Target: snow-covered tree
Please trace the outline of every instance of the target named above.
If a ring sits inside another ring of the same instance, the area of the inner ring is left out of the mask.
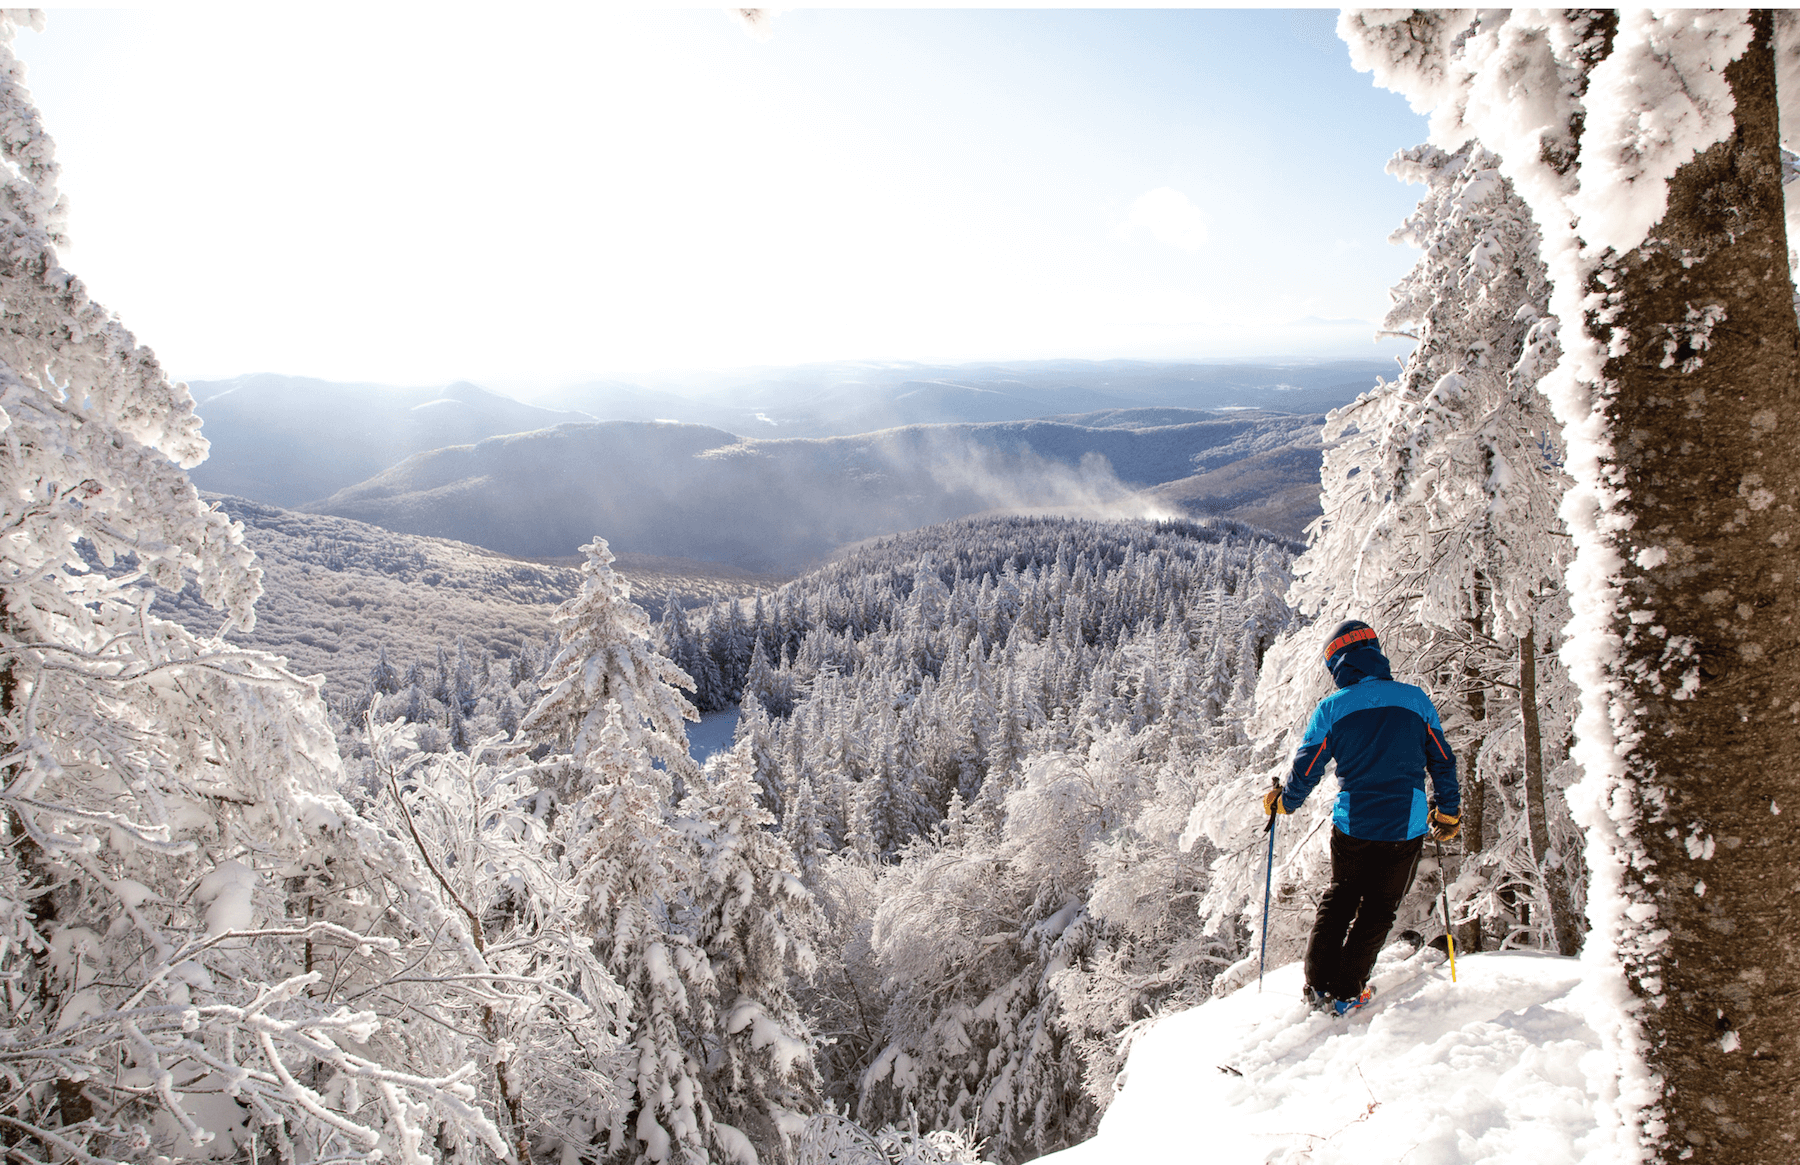
[[[1159,732],[1116,726],[1092,743],[1084,755],[1048,754],[1032,758],[1021,785],[1007,797],[1000,836],[973,833],[960,821],[931,842],[917,841],[875,889],[879,903],[867,941],[887,999],[884,1027],[887,1042],[862,1073],[859,1112],[867,1123],[911,1112],[940,1127],[970,1126],[993,1139],[999,1158],[1012,1161],[1063,1147],[1090,1135],[1122,1065],[1115,1041],[1122,1031],[1166,1006],[1203,998],[1214,972],[1229,963],[1231,950],[1206,938],[1192,905],[1210,855],[1181,851],[1179,832],[1197,792],[1220,775],[1179,755],[1159,755]]]
[[[20,15],[0,13],[0,237],[0,698],[0,980],[0,1043],[8,1100],[0,1120],[11,1153],[23,1160],[147,1159],[263,1152],[297,1162],[379,1156],[425,1165],[430,1141],[500,1156],[506,1148],[469,1082],[477,1064],[385,1061],[375,1047],[396,1021],[337,990],[334,967],[378,974],[408,927],[436,927],[428,905],[408,897],[393,841],[361,820],[335,792],[340,767],[319,693],[271,657],[203,639],[148,613],[154,593],[193,583],[229,626],[250,627],[261,578],[239,528],[201,501],[182,470],[206,456],[191,398],[57,260],[64,210],[52,148],[10,48]],[[365,909],[394,887],[393,913]]]
[[[871,1133],[840,1114],[825,1112],[811,1117],[799,1135],[796,1165],[989,1165],[981,1155],[981,1142],[958,1130],[919,1131],[915,1128],[903,1129],[890,1125]]]
[[[399,722],[370,725],[372,776],[379,786],[374,817],[405,844],[417,893],[432,898],[441,914],[457,921],[456,932],[425,935],[403,952],[407,972],[352,985],[396,1014],[417,1013],[430,1021],[411,1030],[407,1052],[411,1059],[427,1063],[447,1053],[422,1046],[437,1041],[477,1053],[485,1071],[475,1081],[487,1108],[499,1115],[516,1160],[595,1161],[596,1134],[610,1127],[623,1111],[624,1049],[618,1032],[623,992],[596,957],[591,937],[577,927],[584,907],[575,884],[563,880],[543,822],[531,809],[536,801],[532,765],[499,755],[494,737],[466,751],[432,755],[411,749]]]
[[[1322,517],[1311,527],[1309,549],[1294,564],[1293,600],[1301,614],[1330,623],[1352,614],[1375,625],[1396,672],[1433,691],[1463,762],[1466,859],[1454,892],[1458,914],[1474,920],[1458,937],[1466,948],[1481,949],[1487,936],[1504,945],[1543,945],[1573,953],[1580,939],[1579,890],[1569,875],[1577,840],[1561,794],[1574,692],[1565,669],[1541,656],[1545,625],[1566,607],[1561,576],[1571,548],[1556,510],[1568,481],[1561,464],[1561,428],[1536,386],[1558,354],[1538,230],[1493,156],[1472,143],[1451,154],[1427,145],[1397,154],[1389,172],[1428,187],[1415,212],[1393,237],[1423,252],[1396,289],[1386,326],[1418,341],[1399,375],[1329,415],[1322,471]],[[1193,828],[1236,856],[1208,890],[1207,911],[1215,918],[1260,907],[1261,850],[1242,843],[1261,824],[1239,810],[1254,801],[1254,786],[1282,773],[1294,733],[1329,686],[1311,624],[1298,629],[1265,660],[1253,724],[1263,761],[1240,781],[1217,789]],[[1272,950],[1303,945],[1311,912],[1297,895],[1324,871],[1326,832],[1312,828],[1330,814],[1329,799],[1308,805],[1281,837],[1281,872]],[[1403,925],[1422,925],[1440,881],[1431,877],[1403,907]]]
[[[1579,888],[1571,883],[1575,834],[1556,778],[1546,782],[1544,725],[1550,725],[1551,775],[1559,779],[1573,694],[1566,670],[1541,656],[1546,617],[1563,607],[1562,574],[1572,549],[1556,510],[1569,480],[1561,465],[1561,429],[1536,385],[1558,356],[1538,229],[1491,154],[1470,143],[1452,154],[1428,145],[1397,154],[1389,172],[1428,187],[1417,209],[1393,238],[1423,252],[1396,289],[1386,326],[1418,341],[1399,376],[1330,414],[1322,473],[1324,514],[1314,526],[1308,551],[1295,564],[1294,602],[1303,614],[1332,621],[1351,614],[1376,626],[1397,672],[1414,677],[1436,694],[1462,762],[1469,862],[1457,882],[1459,911],[1476,917],[1464,945],[1480,950],[1484,928],[1502,942],[1517,942],[1523,932],[1568,954],[1580,945]],[[1292,658],[1302,675],[1266,669],[1260,721],[1263,738],[1284,746],[1324,678],[1314,652]]]
[[[607,703],[618,703],[627,747],[642,749],[663,766],[662,782],[694,774],[684,723],[700,717],[683,692],[693,690],[693,680],[653,646],[648,614],[630,599],[630,586],[610,567],[615,558],[602,537],[581,548],[586,557],[581,593],[559,607],[554,617],[562,642],[541,683],[548,690],[523,722],[523,729],[579,760],[593,749],[608,718]]]
[[[1789,104],[1788,132],[1800,132],[1800,92],[1778,93],[1773,18],[1767,11],[1393,11],[1347,13],[1340,26],[1358,64],[1433,114],[1433,141],[1450,150],[1472,137],[1494,152],[1542,228],[1563,359],[1544,384],[1566,433],[1572,488],[1562,508],[1576,547],[1568,582],[1574,611],[1564,655],[1583,695],[1576,752],[1586,774],[1569,798],[1588,834],[1594,957],[1624,966],[1619,1010],[1595,1016],[1618,1056],[1624,1152],[1748,1162],[1800,1134],[1783,1057],[1786,979],[1743,934],[1789,934],[1800,920],[1800,900],[1769,875],[1770,855],[1790,851],[1798,828],[1780,809],[1800,797],[1800,777],[1769,762],[1785,753],[1800,706],[1800,678],[1790,663],[1800,550],[1788,527],[1800,496],[1800,452],[1780,433],[1800,404],[1800,344],[1787,265],[1778,102]]]
[[[707,1067],[697,1052],[698,1035],[718,1030],[718,987],[708,955],[674,917],[695,884],[690,849],[666,818],[660,781],[643,749],[634,745],[617,700],[607,701],[582,763],[580,799],[566,802],[553,827],[564,851],[565,875],[584,899],[575,925],[591,936],[598,959],[625,992],[628,1059],[621,1077],[627,1087],[624,1111],[604,1132],[608,1160],[663,1163],[705,1161],[720,1137],[706,1093]]]
[[[791,849],[768,828],[775,819],[761,803],[748,740],[710,759],[693,793],[682,802],[678,825],[695,851],[695,880],[683,920],[708,958],[719,994],[720,1030],[701,1037],[712,1047],[708,1063],[716,1137],[727,1136],[730,1128],[748,1136],[763,1161],[779,1161],[796,1130],[818,1106],[818,1074],[814,1063],[813,1038],[793,996],[791,978],[810,975],[816,967],[810,938],[819,930],[818,911]]]

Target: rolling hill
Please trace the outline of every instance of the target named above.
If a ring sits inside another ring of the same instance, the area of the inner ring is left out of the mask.
[[[212,450],[208,460],[189,473],[198,488],[288,506],[320,498],[382,471],[413,453],[556,424],[578,417],[516,401],[467,383],[411,389],[261,374],[224,381],[197,381],[189,383]]]
[[[551,611],[580,587],[579,558],[558,562],[525,562],[461,543],[394,532],[343,518],[296,512],[236,497],[207,495],[234,519],[240,520],[265,576],[253,631],[231,633],[230,641],[284,655],[301,675],[324,674],[327,696],[335,701],[359,690],[383,650],[397,669],[415,660],[431,662],[439,645],[449,649],[462,637],[470,650],[506,659],[528,644],[541,649],[551,629]],[[787,580],[753,575],[727,566],[623,554],[613,567],[632,584],[633,599],[658,619],[671,592],[685,606],[756,593]],[[156,611],[204,634],[216,630],[220,619],[191,585],[177,595],[159,598]]]
[[[1316,508],[1318,415],[1113,410],[1063,419],[974,425],[911,426],[848,437],[753,440],[699,424],[630,422],[572,424],[421,453],[370,479],[304,508],[409,533],[449,538],[517,556],[564,556],[598,532],[620,550],[725,563],[756,571],[793,571],[845,544],[981,512],[1022,510],[1108,516],[1233,512],[1283,489],[1310,487]],[[1202,483],[1168,500],[1143,492],[1198,476]],[[1232,466],[1247,462],[1259,476],[1255,487],[1232,485]],[[1302,451],[1283,460],[1277,452],[1296,447]]]
[[[606,421],[680,421],[753,438],[843,437],[923,424],[984,424],[1140,414],[1130,427],[1178,424],[1195,410],[1313,414],[1351,400],[1389,366],[1377,360],[1287,364],[1163,364],[1129,361],[1042,361],[1011,364],[948,366],[858,363],[662,378],[646,384],[605,381],[564,388],[528,404],[471,384],[405,388],[265,374],[190,383],[213,453],[191,476],[200,488],[290,507],[323,499],[386,471],[412,454],[575,422]],[[1146,421],[1149,411],[1178,419]]]

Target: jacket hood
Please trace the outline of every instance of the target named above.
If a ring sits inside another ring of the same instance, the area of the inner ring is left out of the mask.
[[[1367,678],[1392,680],[1391,668],[1388,658],[1370,641],[1340,652],[1326,662],[1337,688],[1342,689],[1350,687]]]

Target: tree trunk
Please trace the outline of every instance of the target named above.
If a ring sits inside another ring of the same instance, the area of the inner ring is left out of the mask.
[[[1519,641],[1520,680],[1519,693],[1524,749],[1524,779],[1528,833],[1532,860],[1545,886],[1555,944],[1560,954],[1571,956],[1579,953],[1581,929],[1571,910],[1567,879],[1566,855],[1551,856],[1543,771],[1541,723],[1537,697],[1535,623],[1530,623]]]
[[[1474,728],[1464,751],[1460,776],[1463,794],[1460,837],[1464,858],[1477,858],[1483,848],[1485,789],[1479,780],[1478,759],[1488,731],[1486,712],[1486,683],[1475,661],[1475,646],[1487,636],[1484,616],[1478,615],[1468,620],[1472,633],[1472,644],[1464,658],[1465,703]],[[1477,916],[1454,929],[1458,948],[1471,953],[1483,950],[1484,940],[1481,918]],[[1487,603],[1478,576],[1476,602],[1477,611],[1486,611]]]
[[[1614,446],[1599,475],[1618,484],[1612,542],[1620,554],[1624,601],[1612,628],[1620,640],[1614,703],[1636,714],[1622,725],[1627,776],[1637,795],[1634,843],[1644,851],[1623,870],[1627,894],[1656,906],[1655,919],[1624,923],[1628,975],[1640,997],[1647,1058],[1662,1080],[1666,1136],[1646,1124],[1664,1162],[1687,1157],[1728,1165],[1794,1160],[1800,1126],[1800,1029],[1794,1013],[1800,994],[1800,766],[1793,759],[1800,708],[1800,540],[1793,537],[1800,500],[1800,348],[1787,261],[1770,13],[1756,13],[1754,44],[1725,74],[1736,101],[1734,133],[1678,170],[1670,183],[1667,213],[1646,243],[1619,259],[1586,324],[1609,352],[1599,393]],[[1695,342],[1693,322],[1710,309],[1723,309],[1708,338]]]

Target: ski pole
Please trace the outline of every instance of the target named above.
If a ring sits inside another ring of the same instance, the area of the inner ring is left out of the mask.
[[[1448,912],[1447,881],[1442,843],[1434,834],[1433,838],[1438,857],[1441,894],[1440,898],[1443,914],[1447,950],[1453,983],[1456,982],[1454,939],[1451,930],[1450,917]]]
[[[1269,911],[1272,885],[1272,868],[1275,837],[1276,809],[1272,804],[1265,830],[1268,836],[1268,844],[1265,879],[1265,898],[1263,912],[1258,988],[1260,994],[1262,988],[1266,962]],[[1272,788],[1279,790],[1281,786],[1279,777],[1272,777]]]

